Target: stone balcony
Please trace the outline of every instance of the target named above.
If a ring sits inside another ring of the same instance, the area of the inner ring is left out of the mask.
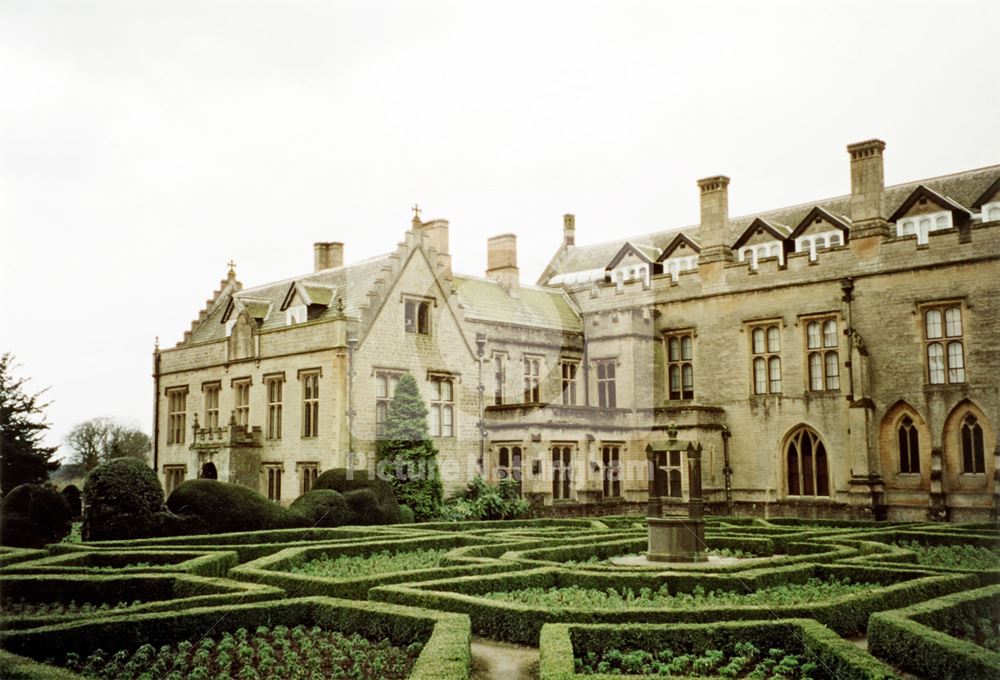
[[[196,421],[193,427],[193,436],[191,448],[196,450],[207,449],[216,449],[224,447],[235,448],[250,447],[259,449],[262,445],[262,431],[259,426],[237,425],[231,421],[228,426],[216,427],[200,427]]]

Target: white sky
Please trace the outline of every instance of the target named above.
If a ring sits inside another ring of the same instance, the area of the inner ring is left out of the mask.
[[[390,251],[409,225],[411,204],[419,202],[426,218],[449,218],[455,271],[482,274],[488,235],[517,232],[522,280],[533,282],[559,244],[563,212],[577,214],[577,243],[585,244],[698,222],[697,178],[718,173],[729,174],[733,216],[849,192],[847,143],[878,136],[886,141],[886,182],[897,183],[1000,162],[1000,58],[996,46],[1000,2],[549,2],[181,2],[0,1],[0,349],[16,353],[35,389],[50,385],[52,443],[60,443],[73,424],[101,414],[133,420],[150,432],[152,407],[151,355],[155,335],[168,347],[178,341],[235,258],[239,277],[248,287],[311,271],[314,240],[343,240],[347,262]]]

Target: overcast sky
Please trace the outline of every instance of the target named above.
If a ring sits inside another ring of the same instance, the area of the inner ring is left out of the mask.
[[[560,243],[562,213],[575,212],[579,245],[698,222],[697,178],[718,173],[730,175],[731,214],[739,215],[849,192],[847,143],[878,136],[886,141],[886,180],[895,183],[1000,163],[1000,65],[996,45],[1000,3],[992,2],[536,2],[180,2],[0,1],[0,219],[2,259],[0,349],[15,353],[36,390],[49,385],[51,443],[60,443],[73,424],[101,414],[133,420],[149,433],[152,410],[151,354],[156,336],[165,348],[177,342],[235,259],[240,280],[249,287],[311,271],[314,240],[342,240],[347,262],[390,251],[409,226],[411,204],[420,203],[424,218],[449,218],[455,271],[482,274],[487,236],[515,231],[523,280],[533,282]]]

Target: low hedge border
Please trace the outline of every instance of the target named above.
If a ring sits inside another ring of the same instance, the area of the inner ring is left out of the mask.
[[[947,627],[956,621],[967,621],[1000,610],[1000,585],[993,585],[961,593],[952,594],[897,610],[878,613],[872,616],[868,629],[868,645],[871,653],[906,671],[924,677],[940,679],[1000,678],[1000,653],[991,651],[972,642],[954,637],[937,629]]]
[[[562,519],[543,518],[544,519],[468,521],[447,521],[429,522],[406,525],[390,525],[394,528],[404,531],[419,531],[423,530],[448,531],[460,531],[465,532],[470,530],[481,529],[495,530],[500,529],[550,527],[560,527],[590,529],[602,529],[607,530],[609,527],[601,521],[593,519],[576,519],[572,518]]]
[[[649,651],[668,648],[680,653],[702,653],[710,649],[730,650],[737,642],[748,641],[763,649],[775,647],[784,649],[789,653],[805,655],[819,665],[827,676],[839,680],[888,680],[896,677],[892,669],[821,624],[809,619],[782,619],[774,621],[766,621],[668,625],[624,624],[611,626],[598,624],[545,624],[540,635],[540,680],[610,680],[621,675],[575,673],[574,658],[590,651],[600,652],[611,649],[645,649]],[[630,675],[636,680],[663,676]]]
[[[706,536],[706,544],[709,548],[739,550],[765,556],[744,559],[732,564],[714,564],[707,562],[670,564],[669,571],[691,571],[701,573],[731,573],[755,569],[807,562],[817,562],[830,563],[857,555],[858,550],[844,546],[827,546],[806,542],[788,542],[783,545],[785,554],[775,554],[775,547],[773,538],[754,538]],[[648,545],[646,537],[609,541],[596,541],[569,546],[561,543],[554,547],[524,549],[507,554],[504,558],[533,566],[567,566],[571,569],[620,573],[631,571],[665,571],[664,565],[658,564],[620,566],[611,564],[585,564],[564,565],[567,560],[582,562],[593,556],[603,559],[620,555],[644,553]]]
[[[317,546],[305,548],[290,548],[234,568],[229,574],[230,578],[257,583],[264,583],[283,589],[291,596],[322,595],[351,599],[366,599],[370,588],[382,585],[481,574],[511,571],[511,565],[493,560],[488,563],[392,572],[356,577],[329,577],[290,573],[288,569],[322,556],[348,556],[369,555],[387,550],[398,553],[410,550],[447,548],[472,544],[477,547],[477,541],[486,542],[482,539],[451,534],[441,537],[418,538],[386,542],[374,542],[341,546]]]
[[[59,554],[6,567],[0,570],[0,574],[5,578],[7,574],[89,574],[94,575],[116,573],[186,573],[203,576],[222,577],[238,564],[238,554],[231,551],[152,551],[105,550],[101,551],[81,551]],[[125,566],[149,561],[149,566]]]
[[[140,600],[142,604],[124,609],[113,609],[87,615],[74,614],[17,616],[5,615],[0,623],[0,628],[12,630],[106,617],[211,606],[218,606],[283,598],[285,593],[282,589],[263,584],[245,583],[222,578],[212,578],[187,574],[131,574],[119,576],[66,575],[62,576],[38,575],[4,575],[0,598],[1,602],[24,601],[36,603],[70,602],[113,605],[123,601],[128,602]]]
[[[41,663],[31,659],[0,650],[0,678],[7,680],[80,680],[81,676],[64,669]]]
[[[37,660],[62,659],[71,651],[84,656],[99,648],[106,650],[135,649],[146,643],[156,646],[233,631],[240,627],[314,625],[329,630],[360,634],[374,640],[387,639],[395,644],[424,643],[409,680],[460,680],[468,677],[471,664],[469,619],[465,616],[369,602],[355,602],[322,597],[312,597],[249,604],[198,608],[171,613],[159,613],[115,617],[106,621],[90,621],[44,627],[29,630],[0,633],[0,646],[12,653]]]
[[[0,568],[17,563],[37,559],[46,556],[47,552],[43,549],[35,549],[19,548],[0,546]]]
[[[282,529],[166,537],[126,540],[89,542],[82,545],[92,548],[155,547],[181,547],[202,546],[210,543],[217,548],[255,544],[272,544],[311,541],[331,541],[355,539],[363,540],[387,533],[400,533],[392,530],[402,525],[385,525],[368,527],[345,527],[327,528],[319,527]]]
[[[734,621],[776,618],[813,618],[843,635],[864,633],[870,613],[896,608],[976,586],[975,575],[947,575],[857,566],[819,565],[808,563],[741,573],[737,575],[681,573],[677,572],[652,575],[640,573],[623,574],[576,571],[554,568],[531,569],[513,574],[481,575],[403,585],[390,585],[372,588],[369,592],[370,599],[427,608],[469,614],[475,633],[485,637],[534,645],[544,623],[653,623]],[[658,587],[666,583],[670,592],[688,592],[696,585],[711,589],[755,589],[784,583],[803,582],[810,576],[825,577],[834,576],[879,584],[884,587],[820,602],[799,605],[706,607],[690,609],[627,608],[603,610],[562,607],[550,608],[486,599],[478,596],[487,592],[577,585],[588,589]]]

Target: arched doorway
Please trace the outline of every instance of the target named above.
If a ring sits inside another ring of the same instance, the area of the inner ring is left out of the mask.
[[[210,479],[214,480],[218,479],[218,475],[216,467],[213,462],[209,461],[202,466],[199,476],[199,478],[206,479]]]
[[[830,497],[830,490],[827,450],[824,443],[817,432],[808,426],[802,425],[793,430],[786,439],[784,450],[787,494],[793,496]]]

